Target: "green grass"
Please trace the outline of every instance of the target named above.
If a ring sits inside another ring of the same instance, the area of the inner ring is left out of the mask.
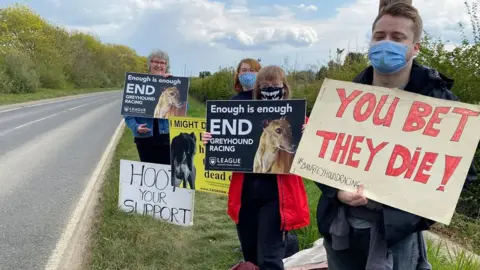
[[[118,194],[119,164],[120,159],[139,160],[130,130],[126,129],[116,150],[112,165],[107,174],[103,188],[103,194],[98,211],[99,218],[96,223],[92,239],[92,248],[89,260],[89,268],[96,269],[227,269],[241,259],[241,254],[233,250],[239,246],[235,226],[226,213],[227,205],[227,198],[223,196],[201,192],[195,192],[194,226],[186,228],[157,221],[152,218],[138,215],[129,215],[117,210]],[[320,237],[317,230],[316,221],[316,206],[321,193],[312,181],[304,180],[308,196],[311,216],[311,226],[295,231],[298,236],[301,249],[308,248]],[[467,270],[479,268],[461,254],[447,254],[439,252],[439,244],[429,243],[428,255],[434,269],[463,269]],[[190,97],[189,117],[205,117],[205,105]]]
[[[476,254],[480,254],[480,219],[473,219],[457,213],[455,213],[449,226],[446,226],[440,223],[435,224],[432,230],[439,234],[443,235],[455,242],[460,244],[469,250],[473,250]]]
[[[4,94],[0,93],[0,105],[6,105],[25,102],[35,101],[45,99],[62,97],[66,96],[91,93],[110,90],[118,90],[122,87],[118,87],[116,88],[97,88],[75,89],[40,89],[33,93],[8,94]]]
[[[316,218],[316,211],[318,200],[322,193],[313,181],[304,179],[304,182],[308,198],[310,214],[310,226],[303,228],[293,232],[297,235],[299,241],[299,245],[300,249],[305,249],[311,247],[313,243],[321,237],[318,232]]]
[[[470,254],[468,254],[464,251],[459,251],[450,249],[443,241],[433,241],[427,238],[427,242],[428,248],[427,253],[428,259],[434,270],[476,270],[480,269],[480,262]]]

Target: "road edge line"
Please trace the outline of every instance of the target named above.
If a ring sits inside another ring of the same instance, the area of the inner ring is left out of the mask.
[[[75,207],[64,229],[60,238],[57,242],[55,248],[51,254],[45,266],[45,270],[64,269],[74,269],[75,267],[70,264],[74,256],[82,255],[85,253],[69,252],[78,248],[85,249],[87,245],[79,245],[78,240],[85,240],[89,237],[77,237],[80,235],[88,232],[92,222],[89,218],[85,218],[89,215],[94,216],[93,211],[98,202],[100,188],[105,176],[105,173],[111,163],[117,146],[123,133],[125,126],[123,118],[114,133],[90,179]]]
[[[120,88],[117,90],[108,90],[88,93],[84,93],[78,94],[68,95],[57,97],[42,99],[28,101],[17,103],[15,103],[0,105],[0,112],[6,111],[5,112],[9,111],[23,108],[23,107],[35,105],[51,102],[62,101],[67,101],[76,99],[84,97],[88,97],[97,95],[98,94],[105,94],[109,92],[115,92],[115,91],[119,92],[124,90]]]

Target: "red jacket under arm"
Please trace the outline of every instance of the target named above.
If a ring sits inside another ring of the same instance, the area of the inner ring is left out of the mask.
[[[280,230],[287,231],[295,230],[310,225],[310,216],[307,196],[303,180],[300,176],[289,174],[279,174],[277,177],[278,191],[280,206],[281,226]],[[228,195],[228,214],[237,225],[239,221],[239,214],[241,206],[242,190],[244,177],[244,173],[233,172]],[[308,122],[308,116],[305,121]]]

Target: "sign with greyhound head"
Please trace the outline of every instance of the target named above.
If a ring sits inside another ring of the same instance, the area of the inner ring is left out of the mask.
[[[121,114],[125,116],[132,116],[167,119],[176,116],[186,116],[189,85],[189,77],[165,77],[158,75],[126,72]]]
[[[291,164],[302,133],[302,127],[305,123],[306,107],[306,100],[255,100],[207,101],[207,131],[211,134],[212,138],[206,146],[206,157],[209,162],[205,163],[206,170],[215,170],[272,174],[289,174]]]
[[[185,188],[189,187],[190,189],[219,194],[223,195],[227,195],[230,184],[232,173],[223,171],[211,171],[205,170],[205,147],[201,140],[201,135],[206,129],[206,118],[175,117],[169,119],[170,127],[170,138],[171,142],[170,146],[171,152],[171,177],[173,188],[181,186]],[[215,166],[215,159],[210,157],[209,162]]]

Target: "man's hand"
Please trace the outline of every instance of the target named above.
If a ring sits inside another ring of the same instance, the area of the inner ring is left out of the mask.
[[[146,127],[146,124],[142,124],[138,126],[137,131],[139,133],[146,133],[150,132],[150,129]]]
[[[352,206],[360,206],[365,205],[369,202],[367,198],[363,196],[363,190],[364,186],[362,185],[358,188],[356,193],[353,193],[341,190],[337,192],[337,198],[343,203]]]

